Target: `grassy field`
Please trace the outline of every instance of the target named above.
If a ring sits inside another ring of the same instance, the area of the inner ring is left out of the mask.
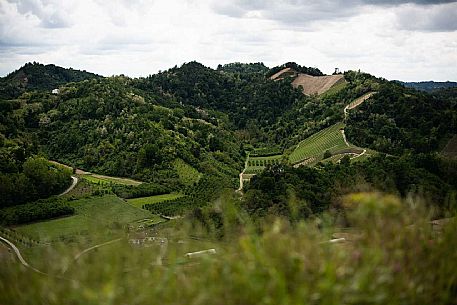
[[[324,215],[327,220],[316,226],[316,219],[303,220],[293,225],[282,218],[271,218],[261,231],[250,227],[252,222],[233,221],[246,216],[240,212],[224,213],[224,236],[216,243],[215,234],[203,227],[199,230],[206,234],[193,235],[198,227],[181,219],[173,228],[168,223],[155,227],[147,237],[159,237],[166,242],[150,242],[140,246],[133,245],[124,240],[88,252],[74,262],[74,255],[84,249],[65,248],[61,251],[51,249],[33,257],[41,263],[31,265],[54,276],[43,276],[15,264],[3,263],[0,269],[0,304],[16,305],[31,304],[181,304],[187,299],[196,304],[455,304],[457,279],[457,253],[455,249],[455,237],[457,233],[457,222],[454,212],[438,226],[430,223],[430,212],[417,202],[409,203],[390,195],[360,193],[342,197],[343,205],[349,207],[345,212],[348,227],[343,229],[332,220],[336,213]],[[187,259],[185,253],[213,249],[216,253]],[[68,271],[62,277],[62,270],[66,265]],[[344,238],[338,242],[329,242],[335,238]],[[144,238],[140,235],[128,238]]]
[[[290,163],[295,164],[303,161],[309,158],[315,158],[317,162],[322,159],[325,151],[328,150],[331,152],[334,152],[348,147],[344,141],[344,139],[340,130],[346,126],[342,123],[337,123],[309,137],[298,144],[294,151],[290,154],[289,159]]]
[[[160,223],[161,218],[144,210],[136,208],[126,203],[118,197],[111,195],[101,197],[94,197],[77,200],[70,203],[76,210],[75,215],[46,221],[19,226],[14,230],[38,240],[47,242],[64,238],[69,238],[80,235],[89,235],[94,231],[106,230],[105,232],[116,229],[120,229],[127,224],[142,219],[154,219]]]
[[[178,173],[180,179],[183,184],[188,186],[198,182],[202,175],[201,173],[200,173],[194,168],[185,162],[181,159],[177,158],[173,163],[173,166]]]
[[[185,195],[177,194],[162,194],[164,195],[159,195],[147,197],[136,198],[132,199],[128,199],[127,202],[133,206],[140,208],[144,205],[147,204],[152,204],[168,200],[173,200],[184,196]]]
[[[113,177],[95,174],[89,174],[87,175],[83,175],[82,178],[85,179],[90,182],[98,184],[112,184],[131,185],[138,185],[142,183],[142,182],[131,179],[125,178]]]

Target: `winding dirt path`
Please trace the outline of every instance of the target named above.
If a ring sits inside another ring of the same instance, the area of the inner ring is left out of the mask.
[[[65,191],[58,195],[58,196],[62,196],[68,193],[76,186],[78,182],[78,178],[74,176],[71,176],[72,180],[73,180],[72,183],[69,188],[68,187]]]
[[[88,252],[101,247],[104,246],[111,244],[115,242],[117,242],[121,240],[121,238],[119,238],[110,241],[95,245],[84,250],[80,252],[76,255],[75,254],[74,259],[75,261],[79,259],[82,255]]]
[[[29,265],[27,261],[23,258],[19,250],[16,246],[16,245],[12,243],[12,242],[5,238],[0,236],[0,241],[4,242],[13,251],[21,264],[27,268],[31,269],[31,270],[40,274],[47,275],[49,275]]]
[[[349,104],[344,108],[344,116],[346,120],[348,114],[348,110],[349,110],[353,109],[357,107],[367,100],[377,92],[370,92],[358,98]]]
[[[367,100],[377,92],[370,92],[358,98],[349,104],[345,106],[344,111],[344,117],[345,121],[347,119],[348,111],[357,107]],[[345,143],[350,148],[350,144],[347,140],[344,129],[340,129]],[[363,149],[362,153],[359,154],[350,158],[351,160],[354,159],[358,158],[365,154],[368,151],[365,149]]]
[[[239,175],[240,185],[238,189],[235,191],[242,194],[243,193],[242,191],[244,183],[244,181],[243,176],[248,165],[249,153],[248,156],[246,158],[243,170]]]

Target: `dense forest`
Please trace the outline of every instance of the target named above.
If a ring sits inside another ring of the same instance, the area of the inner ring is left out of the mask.
[[[321,164],[315,168],[307,167],[294,168],[287,166],[274,166],[252,179],[250,184],[247,188],[245,203],[246,210],[255,215],[262,216],[269,214],[281,215],[291,217],[305,218],[330,209],[338,209],[341,195],[363,191],[378,191],[394,194],[404,198],[409,195],[419,196],[429,204],[439,207],[441,211],[449,209],[457,188],[457,162],[453,160],[446,160],[435,155],[423,154],[404,156],[399,158],[380,154],[364,162],[357,162],[351,163],[347,156],[338,164]]]
[[[457,130],[457,102],[453,93],[449,94],[437,92],[432,94],[421,93],[411,89],[407,89],[393,82],[384,82],[379,88],[378,93],[351,113],[348,119],[347,136],[355,143],[363,147],[367,146],[376,150],[392,154],[400,155],[408,151],[419,153],[436,151],[446,143],[442,143],[450,138]]]

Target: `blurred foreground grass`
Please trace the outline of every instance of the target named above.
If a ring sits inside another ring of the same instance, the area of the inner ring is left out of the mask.
[[[183,221],[157,229],[151,236],[166,238],[167,242],[150,243],[148,247],[130,245],[127,238],[73,260],[74,254],[81,250],[74,245],[47,251],[40,266],[49,276],[35,273],[18,264],[5,261],[0,262],[0,304],[244,304],[457,304],[457,222],[453,216],[434,225],[430,223],[427,210],[412,202],[402,202],[397,197],[363,193],[348,196],[343,199],[344,215],[325,215],[318,219],[293,223],[274,217],[265,220],[261,230],[252,224],[248,218],[228,203],[223,208],[223,239],[216,242],[198,244],[189,242],[190,232],[205,232],[193,224]],[[182,254],[196,250],[215,246],[218,254],[189,259]],[[334,236],[344,236],[346,241],[339,243],[328,242]],[[216,235],[211,232],[201,239],[211,240]],[[345,223],[344,228],[337,224]]]

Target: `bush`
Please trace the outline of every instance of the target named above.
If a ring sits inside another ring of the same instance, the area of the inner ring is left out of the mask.
[[[5,208],[0,210],[0,224],[5,225],[16,225],[21,224],[63,216],[70,215],[74,214],[75,211],[73,207],[69,206],[64,200],[60,199],[53,199],[48,201],[39,201],[31,203]]]

